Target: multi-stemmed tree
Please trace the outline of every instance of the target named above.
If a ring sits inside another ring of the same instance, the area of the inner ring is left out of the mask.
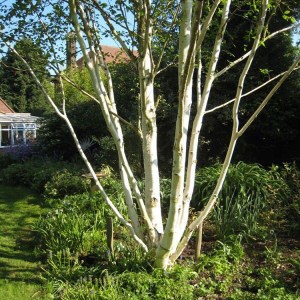
[[[245,91],[245,84],[258,49],[263,48],[268,52],[268,41],[280,34],[285,34],[294,28],[292,14],[286,4],[279,1],[258,0],[253,2],[224,0],[201,1],[185,0],[180,1],[132,0],[124,1],[70,0],[68,1],[18,1],[13,5],[3,9],[1,39],[23,63],[42,90],[56,112],[66,123],[72,135],[78,150],[104,199],[120,222],[126,226],[137,244],[146,251],[152,251],[157,267],[166,268],[174,263],[186,246],[194,231],[201,226],[216,202],[224,181],[238,140],[258,116],[291,73],[299,67],[300,56],[296,55],[291,65],[286,67],[286,71],[269,78],[264,84],[272,83],[267,94],[261,98],[257,107],[247,120],[240,124],[239,119],[241,101],[246,101],[246,95],[255,91]],[[116,146],[119,163],[119,170],[128,211],[128,217],[123,216],[106,194],[93,168],[82,149],[68,116],[66,105],[67,100],[64,94],[64,81],[71,81],[58,63],[59,59],[55,52],[60,49],[61,35],[70,30],[74,31],[94,90],[92,95],[78,87],[79,91],[85,94],[99,104],[108,129]],[[219,179],[213,192],[205,207],[192,220],[190,216],[190,203],[193,193],[195,175],[197,164],[199,142],[203,121],[208,112],[207,105],[212,101],[211,97],[214,81],[222,76],[226,79],[226,72],[236,67],[237,71],[235,85],[231,86],[235,98],[218,106],[232,105],[232,125],[231,134]],[[141,192],[126,155],[122,126],[127,126],[123,119],[119,116],[114,94],[114,83],[101,46],[102,39],[108,35],[114,39],[136,67],[139,84],[138,103],[136,107],[139,114],[139,123],[135,131],[139,136],[142,147],[145,190]],[[157,75],[170,65],[175,63],[178,71],[177,88],[178,107],[172,158],[172,180],[169,209],[165,224],[162,216],[160,196],[160,175],[158,162],[156,113],[160,97],[154,94],[154,89]],[[25,34],[36,35],[53,56],[53,69],[60,83],[62,102],[58,104],[51,97],[30,65],[14,47],[11,37],[16,36],[20,28],[14,23],[19,21]],[[227,33],[227,26],[237,15],[252,19],[245,31],[248,37],[240,57],[233,57],[226,66],[218,67],[222,51],[231,38]],[[273,17],[278,14],[281,10],[288,21],[286,27],[271,31],[270,26]],[[260,89],[261,84],[254,89]],[[191,114],[192,106],[195,112]]]

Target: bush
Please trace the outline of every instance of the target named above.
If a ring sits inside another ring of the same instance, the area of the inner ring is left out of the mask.
[[[32,178],[32,174],[30,174],[30,170],[24,168],[23,164],[18,164],[14,163],[12,164],[11,164],[6,168],[1,171],[1,177],[4,183],[10,185],[21,185],[30,186],[30,182],[29,173],[31,178]]]
[[[286,226],[290,235],[296,237],[300,237],[300,221],[299,223],[300,217],[300,171],[296,164],[292,163],[293,164],[285,164],[281,171],[281,174],[287,185],[289,189],[285,194],[283,200],[277,208],[283,211],[284,217],[287,221]]]
[[[276,200],[276,198],[282,198],[288,189],[277,168],[274,168],[268,171],[256,164],[246,164],[242,162],[235,165],[231,165],[212,215],[216,228],[218,238],[223,239],[227,236],[243,232],[247,234],[252,234],[259,230],[258,223],[262,210],[266,209],[269,203]],[[200,210],[208,200],[215,186],[221,170],[221,164],[205,168],[196,173],[195,190],[192,201],[192,205],[195,209]]]
[[[44,195],[47,197],[53,197],[62,198],[67,195],[81,194],[85,192],[89,189],[89,185],[88,181],[83,178],[83,177],[79,175],[75,175],[70,170],[64,169],[55,173],[45,185],[45,190]]]
[[[3,150],[4,149],[1,149],[0,154],[0,171],[6,168],[11,164],[15,162],[15,161],[11,155],[6,154]]]
[[[17,185],[23,185],[28,187],[32,190],[39,193],[45,193],[45,186],[47,185],[46,195],[57,196],[63,196],[68,194],[81,193],[87,190],[88,183],[80,176],[83,172],[79,166],[76,166],[70,163],[66,163],[61,161],[51,160],[32,159],[19,163],[13,163],[0,171],[0,176],[5,184],[16,186]]]
[[[24,161],[30,158],[36,154],[37,148],[35,144],[20,144],[22,145],[18,145],[11,147],[9,147],[1,149],[2,155],[7,158],[13,160],[14,162],[23,161]]]

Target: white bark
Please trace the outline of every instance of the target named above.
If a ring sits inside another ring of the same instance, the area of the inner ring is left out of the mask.
[[[183,9],[181,28],[182,32],[181,36],[183,45],[182,52],[179,47],[179,53],[183,55],[179,57],[179,66],[182,65],[179,69],[179,109],[176,127],[174,151],[173,156],[174,164],[173,169],[171,201],[167,225],[166,224],[165,235],[168,234],[166,238],[161,241],[161,248],[157,252],[157,264],[164,268],[169,264],[169,258],[176,250],[178,244],[185,229],[188,218],[189,206],[190,199],[187,198],[184,186],[185,174],[187,178],[186,183],[188,190],[188,196],[191,197],[193,188],[196,164],[196,160],[189,156],[189,164],[193,164],[188,166],[187,173],[185,173],[186,164],[187,138],[190,113],[190,108],[192,101],[192,73],[195,68],[195,57],[196,49],[200,47],[211,21],[220,1],[215,1],[211,10],[204,23],[205,27],[200,31],[200,26],[199,21],[193,24],[194,28],[191,35],[189,25],[192,19],[192,5],[187,1]],[[199,103],[198,113],[204,114],[205,109],[212,83],[214,79],[213,75],[218,59],[226,21],[230,5],[230,0],[229,3],[224,11],[219,33],[216,39],[205,87],[203,93],[203,98]],[[196,133],[193,129],[191,139],[195,144],[197,149],[199,131]],[[196,6],[195,11],[200,11],[200,7]],[[198,151],[195,148],[194,156],[196,157]]]
[[[186,227],[188,220],[190,203],[194,187],[195,176],[197,161],[197,150],[198,148],[200,131],[202,126],[204,116],[211,90],[215,76],[215,72],[217,64],[219,59],[224,33],[226,29],[226,25],[228,18],[231,4],[231,0],[228,0],[224,6],[223,13],[221,21],[215,42],[214,48],[212,52],[212,56],[207,74],[207,77],[203,91],[201,100],[199,102],[198,110],[195,118],[193,124],[189,149],[186,182],[184,193],[183,207],[179,225],[181,230],[178,238],[181,239]]]
[[[157,150],[157,136],[156,115],[156,111],[154,101],[154,86],[151,69],[152,68],[150,58],[150,54],[148,49],[146,49],[145,57],[141,58],[141,62],[139,62],[139,68],[141,75],[141,95],[142,121],[143,151],[145,179],[145,201],[147,212],[152,223],[157,232],[156,240],[152,242],[157,243],[160,235],[163,233],[160,198],[160,191]]]
[[[246,123],[239,130],[239,107],[242,97],[267,84],[272,80],[243,95],[244,84],[255,54],[261,42],[266,41],[280,33],[292,28],[292,26],[264,36],[267,31],[264,25],[268,0],[262,0],[262,11],[251,50],[216,73],[216,69],[229,16],[231,0],[224,1],[218,0],[213,1],[209,11],[202,16],[203,1],[181,0],[181,5],[172,15],[171,30],[176,22],[177,15],[180,19],[179,50],[178,64],[179,104],[173,153],[172,182],[169,211],[165,231],[163,227],[161,210],[158,159],[157,154],[157,139],[156,110],[154,98],[154,84],[168,39],[164,43],[162,51],[158,56],[156,66],[152,54],[152,30],[155,13],[150,0],[133,0],[134,13],[139,28],[136,35],[139,54],[137,59],[125,41],[115,28],[113,20],[97,0],[90,1],[93,5],[87,6],[85,1],[69,0],[71,15],[76,34],[97,97],[89,96],[100,104],[105,121],[116,145],[119,161],[119,166],[130,222],[125,218],[107,196],[92,167],[82,150],[73,128],[67,116],[64,97],[61,111],[53,102],[26,61],[8,44],[9,46],[24,63],[56,112],[67,124],[80,154],[104,199],[121,223],[127,227],[132,236],[146,252],[149,246],[156,247],[156,266],[164,268],[170,266],[182,252],[196,228],[202,225],[205,219],[214,207],[224,182],[238,138],[245,132],[293,70],[299,67],[299,56],[285,74],[278,74],[279,80]],[[111,33],[131,59],[138,62],[139,81],[140,87],[141,131],[145,177],[145,198],[144,200],[126,156],[122,129],[114,97],[113,84],[109,71],[103,60],[98,39],[95,35],[95,22],[87,17],[86,12],[93,7],[98,9]],[[214,190],[207,204],[194,220],[188,225],[190,201],[193,194],[199,136],[205,114],[234,102],[232,113],[233,124],[231,137],[220,175]],[[223,12],[205,78],[203,90],[201,90],[201,61],[199,57],[197,96],[197,112],[192,124],[189,147],[188,144],[193,76],[196,66],[195,61],[196,53],[201,53],[201,47],[217,10],[221,2],[223,3]],[[245,65],[240,75],[235,98],[211,110],[206,110],[214,80],[239,63],[246,61]],[[100,75],[101,66],[106,74],[107,84],[105,85]],[[129,29],[127,19],[124,28]],[[123,3],[119,0],[118,5],[122,8]],[[130,32],[130,38],[136,36]],[[88,51],[92,53],[90,58]],[[135,205],[134,197],[138,207]]]
[[[170,205],[165,232],[157,250],[156,259],[156,265],[163,268],[167,267],[170,254],[176,246],[176,237],[178,233],[178,223],[180,214],[182,207],[182,194],[184,182],[185,170],[186,145],[190,112],[192,91],[191,90],[191,82],[188,82],[188,79],[184,77],[185,73],[185,64],[190,48],[192,11],[193,1],[187,0],[182,2],[182,14],[180,27],[178,68],[179,80],[179,105],[176,125],[173,155],[172,186],[171,185]]]
[[[156,113],[154,94],[154,68],[151,50],[152,34],[151,13],[150,9],[151,5],[151,1],[146,1],[140,6],[139,29],[139,56],[138,61],[140,85],[141,117],[141,122],[143,142],[144,173],[145,175],[145,203],[148,214],[153,226],[155,229],[155,237],[151,242],[155,244],[159,242],[160,237],[163,233],[163,228],[161,212],[160,189],[157,149],[157,136]]]
[[[123,185],[129,212],[137,234],[141,237],[141,232],[137,218],[137,214],[134,210],[132,195],[128,183],[129,182],[137,199],[142,215],[149,230],[149,234],[154,240],[155,233],[152,222],[148,215],[136,182],[133,175],[127,160],[124,147],[124,143],[122,131],[118,118],[111,114],[111,111],[117,114],[116,108],[114,104],[114,100],[109,98],[100,75],[97,58],[92,42],[92,38],[89,39],[91,49],[93,54],[91,60],[87,51],[78,21],[76,7],[74,2],[70,0],[70,9],[79,44],[84,55],[84,57],[92,82],[95,91],[99,98],[99,101],[105,121],[117,148],[119,159],[121,165],[120,170],[122,178],[124,178]],[[81,7],[81,11],[83,22],[84,22],[83,10]],[[88,24],[85,24],[86,30],[87,31]]]
[[[264,23],[267,10],[268,0],[264,0],[262,5],[261,14],[257,27],[257,31],[255,39],[252,46],[251,52],[239,78],[239,81],[237,87],[235,101],[232,111],[232,116],[233,124],[231,137],[226,156],[215,188],[208,202],[197,218],[189,225],[176,251],[170,259],[171,263],[175,261],[182,252],[190,238],[195,229],[202,223],[211,211],[214,206],[216,202],[225,180],[232,157],[239,135],[238,131],[239,129],[239,124],[238,111],[240,103],[245,80],[249,70],[253,61],[254,56],[259,44],[262,31],[263,31]]]

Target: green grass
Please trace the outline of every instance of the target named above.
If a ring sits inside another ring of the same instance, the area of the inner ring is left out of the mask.
[[[33,252],[33,246],[31,242],[30,227],[33,221],[38,218],[42,210],[38,203],[39,201],[37,197],[30,193],[27,189],[19,187],[9,187],[0,185],[0,300],[9,300],[50,299],[47,295],[43,284],[40,279],[41,268],[39,263]]]

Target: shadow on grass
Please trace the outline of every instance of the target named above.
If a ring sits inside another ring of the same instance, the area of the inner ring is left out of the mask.
[[[39,217],[42,212],[42,210],[39,204],[39,200],[37,196],[31,194],[29,190],[19,187],[9,187],[0,185],[0,224],[0,279],[4,279],[11,283],[16,282],[22,282],[34,284],[42,284],[38,274],[42,272],[37,258],[34,254],[34,235],[31,229],[31,224]]]
[[[40,279],[38,275],[41,271],[40,267],[36,267],[28,269],[27,267],[17,267],[13,266],[9,263],[4,262],[0,262],[0,279],[8,280],[10,282],[23,282],[33,284],[42,284],[43,282],[41,278]]]
[[[15,249],[11,249],[13,250],[11,252],[0,250],[0,256],[2,259],[24,260],[23,261],[31,263],[36,262],[37,259],[34,254],[27,253],[27,248],[25,253],[22,248],[16,251]],[[0,265],[1,267],[1,263],[0,261]],[[1,269],[0,271],[1,273]]]

